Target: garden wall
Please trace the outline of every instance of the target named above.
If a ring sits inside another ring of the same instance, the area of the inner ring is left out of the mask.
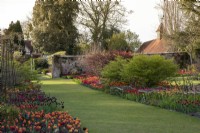
[[[52,78],[57,78],[63,76],[61,75],[65,75],[78,74],[82,72],[82,70],[79,63],[79,59],[82,58],[83,58],[83,56],[79,56],[69,55],[63,56],[55,55],[51,58],[53,58],[52,63]]]

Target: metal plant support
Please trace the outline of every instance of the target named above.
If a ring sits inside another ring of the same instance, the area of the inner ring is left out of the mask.
[[[1,38],[0,36],[0,95],[4,94],[5,96],[6,94],[6,89],[14,87],[14,86],[16,82],[15,72],[13,58],[14,49],[14,45],[12,41],[10,40],[12,39],[6,38]]]

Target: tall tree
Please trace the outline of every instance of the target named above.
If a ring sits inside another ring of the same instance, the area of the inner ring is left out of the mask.
[[[135,33],[134,33],[129,30],[127,30],[127,31],[119,33],[114,33],[110,39],[107,39],[108,45],[108,49],[111,50],[127,51],[134,51],[139,47],[141,43],[138,37],[140,37]]]
[[[177,1],[181,4],[182,8],[183,9],[189,11],[187,12],[192,12],[197,15],[200,16],[200,4],[199,0],[175,0]]]
[[[17,50],[21,52],[23,54],[25,54],[25,49],[24,40],[22,28],[19,20],[17,20],[14,24],[13,20],[9,25],[8,29],[5,30],[5,35],[10,36],[14,42],[15,46],[15,50]]]
[[[171,44],[173,50],[177,52],[187,52],[190,56],[191,63],[193,62],[193,58],[195,58],[195,49],[199,46],[200,40],[200,34],[199,13],[197,12],[200,12],[199,7],[200,4],[195,1],[197,0],[183,0],[169,1],[165,0],[161,3],[163,3],[163,5],[161,9],[163,10],[164,18],[163,22],[164,24],[165,39]]]
[[[126,9],[117,1],[110,1],[106,0],[108,1],[80,1],[80,10],[81,8],[79,20],[82,25],[88,28],[91,34],[91,38],[93,42],[92,41],[92,46],[94,50],[105,49],[106,45],[104,44],[106,43],[105,40],[107,37],[107,31],[111,29],[113,27],[117,28],[118,27],[122,24],[124,24],[126,21],[124,17],[126,12]]]
[[[136,51],[134,50],[138,49],[141,44],[141,41],[139,39],[139,35],[135,34],[137,33],[132,32],[129,30],[128,29],[125,33],[126,41],[131,51]]]
[[[183,29],[185,22],[184,24],[185,20],[185,13],[184,15],[183,10],[180,10],[180,5],[177,1],[173,1],[163,0],[159,3],[161,4],[158,4],[158,8],[161,9],[162,15],[161,20],[164,26],[164,30],[165,34],[170,35],[171,35],[175,32],[179,31]]]
[[[35,47],[41,50],[51,53],[58,51],[64,50],[69,54],[75,54],[76,40],[76,39],[78,35],[77,29],[74,24],[74,22],[76,19],[78,11],[79,11],[78,2],[69,0],[37,0],[33,9],[33,43]]]
[[[31,33],[33,29],[32,20],[30,17],[27,17],[27,19],[21,23],[22,29],[24,36],[25,39],[27,40],[31,40],[32,38],[31,37]]]
[[[113,34],[111,38],[109,39],[108,40],[108,46],[109,50],[125,51],[128,51],[130,49],[129,46],[126,41],[125,33],[116,33],[118,34]]]

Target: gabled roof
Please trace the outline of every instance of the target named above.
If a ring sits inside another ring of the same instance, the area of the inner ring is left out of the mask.
[[[164,40],[164,39],[156,39],[152,40],[149,41],[145,42],[144,42],[138,50],[137,52],[145,54],[155,54],[166,53],[171,52],[170,49],[169,45],[167,45],[167,44]]]

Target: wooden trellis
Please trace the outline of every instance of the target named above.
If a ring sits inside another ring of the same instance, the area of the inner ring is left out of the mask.
[[[14,49],[14,45],[12,41],[10,40],[12,39],[6,38],[1,38],[0,36],[0,94],[6,94],[6,89],[10,87],[13,87],[15,85],[16,81],[14,65],[13,58]]]

